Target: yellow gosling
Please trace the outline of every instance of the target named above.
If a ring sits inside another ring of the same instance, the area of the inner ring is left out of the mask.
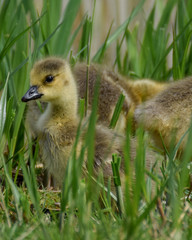
[[[78,110],[78,88],[70,67],[67,62],[57,58],[53,59],[54,58],[49,58],[36,63],[31,71],[30,88],[23,97],[21,101],[26,102],[39,99],[43,102],[49,103],[44,112],[39,117],[35,116],[35,121],[33,122],[33,114],[30,120],[34,125],[35,133],[39,138],[40,152],[41,158],[49,172],[56,180],[59,186],[61,186],[66,168],[76,137],[76,133],[79,121],[77,112]],[[99,171],[103,171],[105,179],[112,177],[111,158],[112,153],[116,153],[122,156],[123,148],[124,138],[116,135],[113,131],[107,128],[103,125],[100,124],[96,126],[94,166],[94,175],[97,176]],[[146,165],[149,169],[156,159],[157,155],[153,152],[148,150],[146,152]],[[136,155],[136,143],[135,139],[131,139],[131,155],[132,162]],[[82,132],[77,148],[77,156],[79,155],[81,147],[84,142],[84,132]],[[120,169],[122,179],[124,174],[124,162],[123,160]],[[83,166],[86,170],[86,155]]]

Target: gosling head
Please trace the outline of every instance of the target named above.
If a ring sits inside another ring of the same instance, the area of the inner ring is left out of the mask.
[[[76,86],[70,67],[68,63],[62,59],[53,57],[51,57],[46,59],[39,61],[35,64],[31,71],[30,78],[30,83],[31,87],[29,89],[21,99],[24,102],[26,102],[37,99],[41,99],[41,101],[46,102],[58,103],[64,99],[71,101],[77,101],[76,96],[77,98],[77,90]]]

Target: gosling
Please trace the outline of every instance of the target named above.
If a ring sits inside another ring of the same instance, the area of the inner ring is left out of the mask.
[[[48,60],[37,62],[31,72],[31,87],[23,97],[21,101],[26,102],[31,100],[40,99],[44,102],[48,102],[48,105],[45,111],[35,123],[36,124],[35,128],[39,138],[41,157],[47,169],[57,182],[59,186],[61,186],[68,160],[70,156],[76,137],[77,128],[79,123],[78,114],[78,97],[77,86],[68,63],[62,60],[55,62]],[[95,176],[98,168],[103,166],[106,177],[112,176],[111,165],[110,167],[111,152],[120,154],[121,150],[120,139],[116,139],[112,144],[111,142],[114,137],[113,132],[106,128],[98,125],[96,128],[95,149],[96,149],[94,163]],[[79,155],[81,147],[84,141],[84,134],[82,134],[77,147],[77,156]]]
[[[178,153],[182,153],[185,147],[187,139],[187,134],[185,134],[190,127],[192,108],[192,77],[185,78],[187,79],[177,81],[177,82],[170,84],[167,88],[152,99],[141,105],[136,108],[134,117],[137,124],[142,125],[145,130],[149,131],[152,135],[157,146],[163,147],[162,141],[167,149],[171,149],[170,148],[172,144],[177,144],[184,135],[185,135],[181,143],[179,147]]]
[[[62,60],[52,61],[52,59],[46,59],[35,64],[31,72],[30,79],[31,86],[22,99],[23,102],[39,99],[43,102],[48,102],[48,105],[45,110],[35,122],[34,121],[36,133],[39,139],[40,150],[40,154],[45,166],[51,175],[53,176],[60,187],[62,183],[67,165],[76,137],[77,128],[79,123],[78,113],[78,88],[70,67],[68,63]],[[115,136],[114,132],[102,125],[97,125],[96,128],[94,166],[94,175],[97,176],[102,169],[105,180],[112,176],[111,163],[111,153],[116,153],[122,156],[123,137],[119,136]],[[146,158],[148,169],[156,160],[156,156],[153,152],[149,151],[146,154]],[[134,160],[136,153],[136,141],[131,138],[131,159]],[[77,157],[79,154],[84,141],[84,132],[82,132],[77,147]],[[122,179],[124,175],[124,167],[123,160],[120,169]],[[83,166],[86,170],[86,155]]]

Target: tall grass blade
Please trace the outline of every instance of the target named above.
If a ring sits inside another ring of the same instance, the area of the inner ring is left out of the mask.
[[[87,153],[87,169],[89,174],[88,183],[88,200],[91,200],[93,194],[91,190],[93,186],[93,181],[92,183],[91,177],[93,174],[94,159],[95,151],[95,132],[97,116],[98,102],[99,91],[100,83],[100,79],[98,78],[95,85],[93,102],[92,105],[92,109],[91,113],[88,127],[86,135],[86,139]]]
[[[190,44],[192,35],[192,31],[191,30],[188,36],[187,41],[187,42],[185,47],[182,61],[181,66],[181,77],[184,77],[185,76],[187,61],[187,56],[188,58],[187,54],[188,54],[190,50],[189,46],[190,48]]]
[[[2,137],[4,128],[6,119],[6,113],[7,97],[7,90],[9,77],[9,73],[8,73],[4,88],[0,101],[0,140]]]
[[[123,215],[125,211],[124,207],[123,196],[121,186],[120,171],[119,173],[121,162],[121,157],[116,154],[112,154],[112,162],[111,162],[113,174],[114,183],[116,190],[117,199],[117,203],[120,215],[121,216]]]
[[[89,42],[92,26],[92,21],[87,15],[83,26],[82,35],[81,41],[80,50],[83,49],[85,50],[81,51],[80,56],[79,54],[80,60],[81,61],[86,60],[89,53],[88,54],[89,49],[88,44],[89,46]]]
[[[179,60],[178,51],[177,42],[175,40],[175,30],[173,30],[173,78],[176,79],[180,79],[181,77],[181,72]]]
[[[101,63],[107,48],[107,43],[110,36],[111,31],[113,24],[113,22],[112,22],[108,31],[106,38],[104,42],[103,48],[101,50],[100,55],[98,55],[98,59],[97,62],[100,63]]]
[[[80,5],[81,1],[82,0],[69,0],[68,4],[65,10],[63,21],[63,24],[60,31],[56,37],[53,48],[54,48],[54,52],[56,55],[60,55],[62,54],[65,58],[67,54],[67,53],[65,48],[67,44],[71,31],[72,25],[74,21]]]
[[[114,129],[116,125],[120,115],[123,105],[125,98],[125,97],[122,93],[119,97],[118,101],[115,108],[111,121],[109,127],[110,128]]]

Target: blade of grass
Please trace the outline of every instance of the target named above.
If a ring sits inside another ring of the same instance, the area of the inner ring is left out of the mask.
[[[113,25],[113,20],[108,31],[106,38],[104,42],[104,44],[100,52],[100,55],[98,55],[98,59],[97,62],[100,63],[101,63],[104,56],[104,54],[107,48],[107,43],[110,36],[112,27]]]
[[[187,55],[189,51],[189,48],[191,40],[192,35],[192,31],[191,31],[188,36],[187,43],[185,47],[185,51],[184,52],[182,61],[181,66],[181,75],[182,77],[185,76],[185,68],[187,60]]]
[[[144,182],[145,182],[144,178],[145,154],[145,146],[143,136],[143,130],[140,128],[139,127],[137,134],[137,139],[138,143],[137,148],[135,162],[135,183],[133,191],[134,191],[133,201],[134,213],[136,217],[138,213],[139,204],[139,201]]]
[[[54,52],[56,55],[60,55],[62,54],[65,58],[67,54],[67,53],[65,48],[67,44],[71,31],[72,25],[74,21],[77,14],[78,10],[80,6],[81,0],[69,0],[69,1],[65,10],[63,21],[63,24],[59,33],[58,33],[54,42],[54,47],[53,45]],[[62,43],[61,41],[62,38]]]
[[[125,98],[125,97],[122,93],[119,97],[117,104],[116,104],[114,112],[110,123],[109,128],[110,128],[114,129],[116,125],[120,115],[123,105]]]
[[[89,17],[87,15],[83,26],[82,32],[82,36],[80,45],[80,49],[81,53],[80,52],[79,58],[80,56],[80,61],[86,60],[89,53],[88,52],[89,48],[88,48],[90,36],[92,28],[92,19]],[[84,50],[85,51],[81,51],[83,48]]]
[[[87,168],[89,175],[89,177],[93,175],[93,168],[95,149],[94,150],[95,144],[95,131],[97,116],[98,103],[99,89],[100,83],[100,79],[97,79],[95,86],[94,92],[94,96],[92,106],[92,110],[91,114],[88,128],[86,136],[87,154]],[[91,190],[93,186],[92,187],[92,182],[90,178],[88,180],[88,200],[91,200],[91,197],[93,194]]]
[[[180,79],[181,77],[181,72],[179,59],[178,52],[177,42],[175,40],[175,30],[173,30],[173,77],[176,81],[176,79]]]
[[[1,140],[5,124],[6,118],[6,113],[7,97],[7,89],[9,77],[9,73],[8,73],[4,88],[1,98],[0,103],[0,138]]]
[[[116,190],[117,199],[117,203],[120,215],[122,217],[125,211],[124,207],[123,196],[121,186],[120,173],[119,173],[121,161],[121,157],[116,154],[112,154],[112,162],[111,162],[113,174],[114,183]]]

